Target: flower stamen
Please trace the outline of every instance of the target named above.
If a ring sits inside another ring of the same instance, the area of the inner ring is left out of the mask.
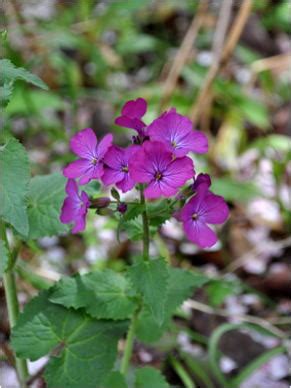
[[[158,172],[155,174],[155,179],[158,181],[162,179],[163,176],[162,173]]]

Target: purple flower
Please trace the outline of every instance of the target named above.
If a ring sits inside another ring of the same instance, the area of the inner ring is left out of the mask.
[[[115,119],[115,124],[124,127],[134,129],[141,135],[144,136],[144,131],[145,123],[141,119],[146,112],[147,108],[147,102],[142,98],[137,98],[139,99],[129,101],[125,103],[122,109],[121,116]]]
[[[77,233],[82,231],[85,229],[86,221],[86,216],[90,203],[89,199],[87,194],[83,191],[79,195],[77,184],[75,180],[69,179],[66,185],[66,190],[67,196],[64,201],[62,208],[60,217],[60,221],[65,224],[74,222],[75,224],[72,230],[73,233]]]
[[[98,143],[97,138],[94,132],[91,128],[87,128],[80,131],[71,138],[70,145],[71,149],[80,159],[76,160],[71,163],[64,169],[63,174],[68,178],[79,178],[80,176],[79,184],[87,184],[92,179],[97,179],[101,177],[103,173],[103,166],[102,159],[112,143],[113,138],[111,133],[107,135]]]
[[[143,145],[129,161],[129,170],[133,180],[138,183],[146,183],[148,184],[144,192],[146,198],[153,199],[162,196],[169,197],[176,194],[179,188],[189,179],[193,176],[194,172],[193,162],[190,158],[186,157],[173,160],[172,153],[168,151],[163,143],[157,142],[146,141]]]
[[[203,248],[210,247],[216,243],[217,237],[213,230],[207,224],[222,224],[228,218],[229,210],[227,205],[222,197],[214,194],[208,190],[208,182],[201,182],[196,188],[196,193],[181,210],[179,214],[178,219],[183,222],[184,230],[189,240]]]
[[[116,146],[112,146],[106,154],[104,158],[104,162],[105,164],[104,169],[104,173],[102,177],[102,181],[105,185],[116,184],[117,187],[123,191],[121,192],[126,192],[130,190],[134,187],[135,183],[131,176],[129,172],[128,164],[130,159],[139,148],[139,146],[132,145],[125,149]]]
[[[192,122],[186,117],[179,114],[173,109],[172,109],[167,112],[163,113],[160,117],[153,121],[148,127],[147,133],[150,137],[151,140],[163,142],[169,151],[173,152],[176,157],[181,157],[186,155],[190,151],[192,151],[201,154],[206,153],[208,149],[208,141],[206,136],[202,133],[193,129]]]

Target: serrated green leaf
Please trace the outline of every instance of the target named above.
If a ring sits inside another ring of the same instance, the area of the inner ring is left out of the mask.
[[[114,371],[110,373],[110,374],[103,385],[103,387],[101,388],[128,388],[127,384],[124,377],[121,373],[117,371]]]
[[[43,89],[47,90],[48,88],[46,84],[37,76],[31,73],[27,70],[21,67],[16,67],[10,60],[6,59],[1,59],[0,62],[0,70],[1,68],[0,77],[0,82],[3,86],[6,83],[12,83],[17,80],[20,79],[28,83],[30,83],[42,89]]]
[[[157,227],[161,226],[164,222],[170,218],[172,213],[172,209],[169,204],[170,203],[166,200],[160,200],[162,201],[153,202],[148,204],[147,207],[147,211],[150,225]]]
[[[118,231],[119,233],[119,229],[125,230],[127,234],[129,239],[135,241],[141,240],[143,237],[143,225],[142,218],[139,214],[139,216],[129,221],[124,221],[121,219],[118,227]],[[150,230],[150,236],[154,236],[154,235],[157,231],[157,227],[150,225],[149,232]]]
[[[59,234],[67,231],[68,227],[60,222],[59,218],[62,204],[65,196],[65,184],[66,180],[59,172],[44,176],[39,176],[32,178],[29,186],[28,201],[29,234],[29,238],[32,239]]]
[[[143,236],[143,226],[141,217],[138,217],[138,218],[128,221],[125,222],[121,220],[121,222],[119,228],[125,230],[127,233],[129,239],[135,241],[141,240]]]
[[[146,367],[139,369],[136,371],[136,375],[135,388],[169,388],[169,384],[166,382],[165,378],[161,373],[160,371],[152,367]]]
[[[127,206],[127,210],[123,216],[123,218],[122,216],[123,221],[129,221],[134,219],[140,215],[141,215],[145,208],[144,204],[139,203],[135,203],[133,204],[128,204]]]
[[[0,277],[1,279],[3,275],[7,268],[9,260],[8,251],[5,244],[3,240],[0,239]]]
[[[55,303],[61,304],[67,307],[72,307],[76,309],[81,307],[85,308],[86,312],[93,317],[100,319],[109,319],[120,320],[128,318],[133,312],[136,307],[136,303],[134,299],[131,295],[130,286],[128,281],[124,276],[109,269],[89,273],[85,275],[79,275],[73,278],[69,277],[64,278],[56,284],[55,288],[51,295],[50,300]]]
[[[0,105],[1,107],[5,107],[9,102],[11,98],[13,90],[13,86],[10,84],[6,83],[2,86],[0,86]]]
[[[128,270],[128,275],[135,289],[143,295],[145,303],[148,305],[153,315],[154,320],[160,325],[163,323],[166,312],[165,307],[167,294],[169,273],[167,265],[164,259],[158,257],[158,259],[146,261],[139,261],[133,265]]]
[[[27,236],[29,227],[28,225],[27,208],[25,199],[27,192],[30,172],[29,165],[28,156],[23,146],[14,137],[7,137],[0,146],[0,204],[0,216],[5,221],[12,225],[22,236]]]
[[[65,308],[49,302],[50,291],[45,291],[28,303],[12,331],[12,345],[18,357],[35,360],[49,353],[53,354],[50,358],[45,373],[45,378],[49,388],[77,388],[81,387],[94,388],[102,383],[112,369],[117,355],[117,341],[124,333],[127,327],[127,322],[123,321],[116,322],[110,321],[97,321],[89,317],[82,312]]]
[[[169,274],[167,298],[165,305],[165,311],[166,311],[164,320],[160,326],[156,323],[147,307],[143,308],[137,324],[137,335],[140,340],[147,343],[151,343],[157,341],[168,327],[171,318],[176,310],[183,302],[185,300],[190,297],[195,290],[205,284],[209,279],[202,274],[176,268],[169,268]]]

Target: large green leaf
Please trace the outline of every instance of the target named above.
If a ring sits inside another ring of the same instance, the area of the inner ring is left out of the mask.
[[[21,67],[16,67],[10,60],[6,59],[1,59],[0,62],[0,70],[1,68],[0,77],[0,81],[1,85],[4,85],[8,83],[12,83],[18,79],[20,79],[28,83],[30,83],[40,88],[47,90],[48,88],[46,84],[37,76],[31,73],[27,70]]]
[[[135,387],[138,388],[169,388],[169,384],[166,382],[165,378],[161,373],[160,371],[152,367],[143,367],[145,368],[138,369],[136,372],[136,376]]]
[[[135,289],[143,295],[145,303],[148,305],[153,315],[154,319],[160,326],[164,320],[165,314],[166,314],[165,305],[167,295],[169,274],[167,264],[163,258],[159,258],[154,260],[144,261],[140,260],[129,268],[128,273],[130,279]]]
[[[0,241],[0,277],[1,279],[3,275],[7,268],[9,260],[8,251],[4,242],[1,238]]]
[[[50,298],[51,301],[69,307],[77,308],[84,307],[87,313],[96,318],[101,319],[113,319],[115,320],[128,318],[133,312],[136,306],[135,301],[131,295],[131,293],[128,280],[124,276],[109,269],[89,273],[85,275],[73,277],[67,277],[58,282]]]
[[[27,70],[21,67],[16,67],[10,60],[6,59],[0,59],[0,106],[5,108],[12,96],[14,85],[15,80],[22,80],[26,82],[30,83],[40,88],[47,90],[48,88],[46,84],[37,76],[31,73]]]
[[[12,332],[12,345],[18,357],[35,360],[49,353],[51,356],[45,372],[45,378],[49,388],[75,388],[79,387],[94,388],[102,383],[112,369],[117,355],[117,341],[124,333],[127,327],[127,321],[114,322],[110,321],[97,321],[89,317],[81,311],[76,311],[50,303],[48,299],[50,291],[44,291],[26,305],[24,310]]]
[[[5,221],[9,223],[22,235],[27,236],[29,227],[28,226],[28,221],[26,203],[26,198],[30,173],[28,156],[23,146],[14,137],[8,137],[3,139],[0,145],[0,204],[0,216]]]
[[[160,326],[156,323],[147,307],[143,308],[137,324],[137,336],[141,341],[150,343],[158,340],[167,328],[171,318],[175,311],[183,302],[185,300],[190,297],[195,290],[205,284],[208,280],[208,278],[201,274],[188,271],[177,268],[169,268],[168,291],[165,306],[165,315],[164,320]]]
[[[103,388],[128,388],[127,384],[124,377],[121,373],[117,371],[112,371],[104,383],[102,387]]]
[[[54,173],[54,174],[43,176],[39,176],[32,178],[29,186],[28,201],[28,214],[30,231],[29,229],[29,238],[32,239],[63,233],[68,230],[68,227],[60,222],[59,218],[61,209],[61,206],[65,196],[65,179],[60,173]]]

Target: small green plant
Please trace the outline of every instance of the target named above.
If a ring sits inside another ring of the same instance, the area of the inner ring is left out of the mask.
[[[151,255],[150,242],[162,224],[174,217],[181,222],[187,238],[201,248],[213,246],[218,239],[210,224],[223,224],[228,217],[228,208],[223,198],[210,192],[211,180],[207,174],[196,174],[189,152],[206,153],[208,148],[207,139],[201,132],[193,130],[191,121],[171,108],[147,126],[142,119],[147,107],[146,101],[141,98],[124,104],[121,115],[114,121],[118,125],[136,130],[136,134],[126,149],[112,144],[113,136],[109,133],[99,143],[93,129],[87,128],[74,135],[70,142],[71,149],[79,158],[64,168],[63,175],[59,173],[31,178],[27,152],[15,137],[3,131],[0,140],[0,201],[1,237],[0,241],[1,267],[10,323],[12,331],[11,343],[16,356],[15,364],[21,388],[28,387],[27,359],[36,360],[44,356],[50,356],[44,374],[48,388],[122,388],[132,386],[139,388],[169,388],[165,377],[156,369],[151,367],[135,368],[133,383],[129,371],[135,339],[147,345],[158,341],[167,330],[178,307],[198,288],[204,286],[213,305],[219,305],[223,299],[237,288],[235,284],[221,280],[209,280],[205,275],[189,270],[172,267],[165,257]],[[121,273],[108,268],[63,278],[51,286],[42,282],[43,291],[26,304],[23,312],[19,315],[15,277],[15,271],[19,242],[67,233],[71,224],[73,233],[79,233],[85,230],[88,211],[96,213],[96,217],[105,214],[118,221],[117,238],[124,232],[133,240],[142,240],[142,253],[131,258],[131,263]],[[229,383],[221,373],[217,364],[219,339],[223,333],[237,327],[231,324],[216,330],[209,342],[210,365],[217,380],[226,386],[237,386],[259,365],[285,348],[279,347],[257,360]],[[37,77],[3,59],[0,64],[5,70],[0,84],[4,92],[3,107],[7,105],[12,95],[14,84],[18,79],[46,89],[46,85]],[[178,360],[170,358],[173,367],[187,386],[191,387],[191,380]],[[189,368],[211,387],[213,383],[194,361],[186,359]],[[105,186],[112,186],[110,197],[100,196],[97,180]],[[132,191],[132,200],[122,200],[121,193]],[[13,232],[13,243],[8,242],[7,228]]]

